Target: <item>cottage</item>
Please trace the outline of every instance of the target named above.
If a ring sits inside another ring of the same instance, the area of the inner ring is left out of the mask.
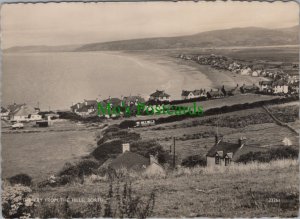
[[[232,162],[236,162],[240,157],[242,155],[246,154],[250,152],[265,151],[266,149],[261,147],[255,146],[247,146],[246,143],[246,138],[240,138],[237,143],[235,143],[223,142],[223,139],[216,136],[215,139],[215,144],[208,152],[206,156],[207,161],[207,165],[208,167],[215,166],[229,166]]]
[[[35,109],[34,108],[34,107],[29,106],[25,104],[16,105],[18,104],[14,105],[19,107],[9,107],[14,111],[10,111],[9,115],[9,119],[12,121],[19,121],[17,122],[26,121],[35,121],[40,120],[42,119],[41,115],[37,114]]]
[[[164,92],[166,91],[162,90],[156,90],[156,92],[155,92],[150,95],[150,99],[148,100],[161,101],[165,101],[169,102],[170,100],[170,95]]]
[[[246,75],[250,75],[252,71],[249,67],[245,68],[240,71],[240,74],[245,76]]]
[[[9,112],[6,108],[2,107],[1,108],[1,120],[8,120],[9,116]]]
[[[241,89],[240,91],[239,86],[238,83],[235,87],[231,88],[227,88],[225,89],[224,87],[224,89],[226,93],[224,93],[228,96],[231,96],[241,94]]]
[[[135,127],[140,127],[151,126],[155,125],[155,120],[153,119],[149,119],[147,120],[137,120],[136,123]]]
[[[255,84],[251,85],[245,85],[245,84],[241,87],[240,88],[241,93],[257,93],[255,92],[259,91],[259,86],[258,88]]]
[[[128,97],[123,97],[122,102],[123,100],[123,103],[127,106],[133,106],[133,105],[137,106],[139,102],[140,103],[145,103],[145,99],[139,96],[126,96]]]
[[[268,93],[272,93],[272,87],[273,81],[260,81],[259,84],[259,91],[262,92]]]
[[[211,90],[207,92],[207,98],[211,99],[215,99],[220,98],[225,96],[224,94],[220,89],[214,90],[211,89]]]
[[[149,177],[154,176],[165,176],[166,174],[165,170],[164,169],[159,163],[156,156],[150,155],[150,165],[145,169],[144,174]]]
[[[105,162],[103,167],[107,167],[111,169],[116,171],[121,169],[125,169],[142,173],[148,176],[152,176],[156,175],[163,176],[166,174],[164,169],[159,163],[157,159],[157,156],[150,155],[150,159],[136,153],[131,152],[130,149],[130,144],[128,143],[122,145],[122,154],[121,154],[114,159],[110,159],[106,162]]]
[[[278,81],[273,82],[273,93],[278,94],[278,93],[282,93],[287,94],[289,92],[288,85],[287,83],[282,80],[278,80]]]
[[[183,100],[197,98],[201,97],[205,97],[207,96],[206,91],[205,89],[199,89],[201,90],[197,90],[191,91],[183,90],[181,96]]]
[[[97,110],[97,101],[95,100],[84,100],[84,101],[80,103],[80,102],[72,106],[71,107],[71,111],[81,116],[85,116],[90,114]]]

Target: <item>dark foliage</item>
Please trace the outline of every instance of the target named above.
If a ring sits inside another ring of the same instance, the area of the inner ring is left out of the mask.
[[[153,140],[140,140],[142,141],[137,141],[132,143],[130,147],[130,150],[143,156],[149,158],[151,154],[152,155],[157,155],[157,156],[159,163],[164,163],[168,162],[171,158],[168,152],[164,150],[160,144]]]
[[[119,125],[119,127],[123,129],[127,128],[131,128],[135,126],[136,124],[136,122],[132,120],[124,120],[126,121],[122,121]]]
[[[246,154],[240,156],[237,162],[244,163],[253,162],[251,161],[266,162],[270,162],[271,160],[286,159],[291,158],[293,159],[298,158],[299,151],[298,150],[291,147],[283,147],[279,148],[271,149],[265,152],[250,152]]]
[[[58,176],[64,176],[79,177],[92,174],[99,166],[99,162],[95,160],[91,159],[85,159],[80,161],[74,165],[70,164],[66,164],[66,166],[59,172]],[[62,179],[62,183],[69,180],[66,178],[64,179]]]
[[[206,159],[200,155],[191,155],[193,156],[189,156],[184,159],[183,160],[181,164],[182,166],[187,167],[204,166],[206,166]]]
[[[32,182],[32,179],[29,175],[25,174],[24,174],[20,173],[22,174],[18,174],[14,176],[13,176],[8,179],[11,184],[13,185],[17,184],[21,184],[25,186],[30,186]]]
[[[109,158],[111,154],[118,154],[122,153],[122,140],[111,140],[113,141],[103,143],[98,146],[92,153],[93,158],[94,157],[101,162],[103,162]]]

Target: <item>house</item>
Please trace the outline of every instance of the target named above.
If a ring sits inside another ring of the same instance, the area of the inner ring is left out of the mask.
[[[6,108],[2,107],[1,108],[1,120],[8,120],[9,116],[9,112]]]
[[[104,161],[104,166],[102,166],[113,170],[116,171],[123,169],[127,169],[128,170],[142,173],[148,176],[160,175],[161,176],[166,174],[164,169],[159,163],[156,157],[157,156],[150,155],[149,159],[139,154],[131,152],[130,149],[130,145],[131,144],[127,143],[126,144],[122,144],[122,154],[118,155],[115,159],[109,158],[105,163]]]
[[[214,90],[211,89],[211,90],[207,92],[207,98],[211,99],[215,99],[220,98],[225,96],[224,94],[220,89]]]
[[[252,77],[258,77],[260,75],[261,71],[260,70],[256,70],[252,72]]]
[[[298,94],[299,96],[299,82],[294,82],[289,84],[289,89],[292,94]]]
[[[195,98],[194,93],[192,91],[182,90],[182,95],[181,93],[182,100],[191,99]]]
[[[144,174],[145,175],[149,177],[156,176],[166,176],[166,171],[164,169],[159,163],[156,156],[150,155],[150,165],[145,169]]]
[[[123,100],[123,102],[126,106],[130,106],[134,105],[137,106],[139,102],[140,103],[145,103],[145,99],[139,96],[126,96],[128,97],[123,97],[122,102]]]
[[[227,96],[231,96],[241,94],[241,89],[240,91],[239,86],[238,83],[235,87],[231,88],[227,88],[225,89],[224,87],[225,93]]]
[[[155,125],[155,120],[153,119],[149,119],[147,120],[137,120],[136,123],[135,127],[140,127],[151,126]]]
[[[183,90],[181,96],[183,100],[197,98],[201,97],[205,97],[207,96],[206,91],[205,89],[199,89],[201,90],[197,90],[191,91]]]
[[[251,75],[252,70],[250,70],[252,69],[248,67],[243,69],[240,71],[241,76],[242,75]]]
[[[151,94],[149,100],[161,101],[165,101],[169,102],[170,100],[170,95],[164,92],[166,91],[162,90],[156,90],[155,92]]]
[[[228,166],[232,163],[237,161],[240,157],[240,156],[248,153],[251,152],[266,151],[266,148],[255,146],[250,146],[246,145],[246,138],[240,138],[237,143],[224,142],[223,139],[216,136],[215,139],[215,143],[213,147],[209,150],[206,156],[207,164],[208,167],[217,166]]]
[[[278,81],[273,82],[272,87],[273,85],[273,93],[278,94],[278,93],[282,93],[287,94],[289,92],[289,88],[287,83],[282,80],[278,80]]]
[[[259,86],[258,88],[255,84],[251,85],[245,85],[245,84],[241,87],[240,88],[241,93],[257,93],[255,92],[259,91]]]
[[[77,114],[81,116],[87,116],[93,113],[97,110],[97,101],[95,100],[85,100],[82,102],[80,102],[70,107],[72,112]]]
[[[12,121],[16,121],[20,122],[25,121],[34,121],[41,120],[42,118],[42,116],[36,113],[36,111],[34,107],[29,106],[25,104],[15,104],[14,106],[10,106],[10,109],[14,110],[9,112],[9,119]],[[17,106],[19,107],[16,107]]]
[[[272,93],[272,89],[273,91],[272,87],[273,81],[260,81],[259,84],[259,91],[262,92],[268,93]]]

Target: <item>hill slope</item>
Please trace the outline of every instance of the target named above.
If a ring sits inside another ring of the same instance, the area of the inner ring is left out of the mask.
[[[274,29],[259,28],[255,27],[237,28],[209,31],[187,36],[169,37],[147,38],[115,41],[107,42],[93,43],[81,45],[44,46],[34,46],[14,47],[3,50],[5,52],[56,52],[87,51],[118,50],[138,50],[161,49],[194,48],[192,47],[216,47],[249,46],[297,45],[299,44],[299,25],[290,28]]]
[[[173,49],[177,48],[200,47],[241,46],[261,46],[284,45],[293,45],[298,44],[298,31],[299,25],[294,27],[281,29],[269,29],[253,27],[228,29],[205,32],[193,35],[187,36],[174,37],[152,38],[138,39],[118,41],[99,43],[87,44],[75,50],[77,51],[86,51],[109,50],[136,50],[159,49]]]

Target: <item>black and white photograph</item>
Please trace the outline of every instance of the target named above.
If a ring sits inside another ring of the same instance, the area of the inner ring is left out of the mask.
[[[1,2],[0,34],[1,43],[1,218],[263,218],[295,218],[299,217],[299,24],[299,3],[295,1],[179,1],[129,1],[109,2],[27,2]]]

